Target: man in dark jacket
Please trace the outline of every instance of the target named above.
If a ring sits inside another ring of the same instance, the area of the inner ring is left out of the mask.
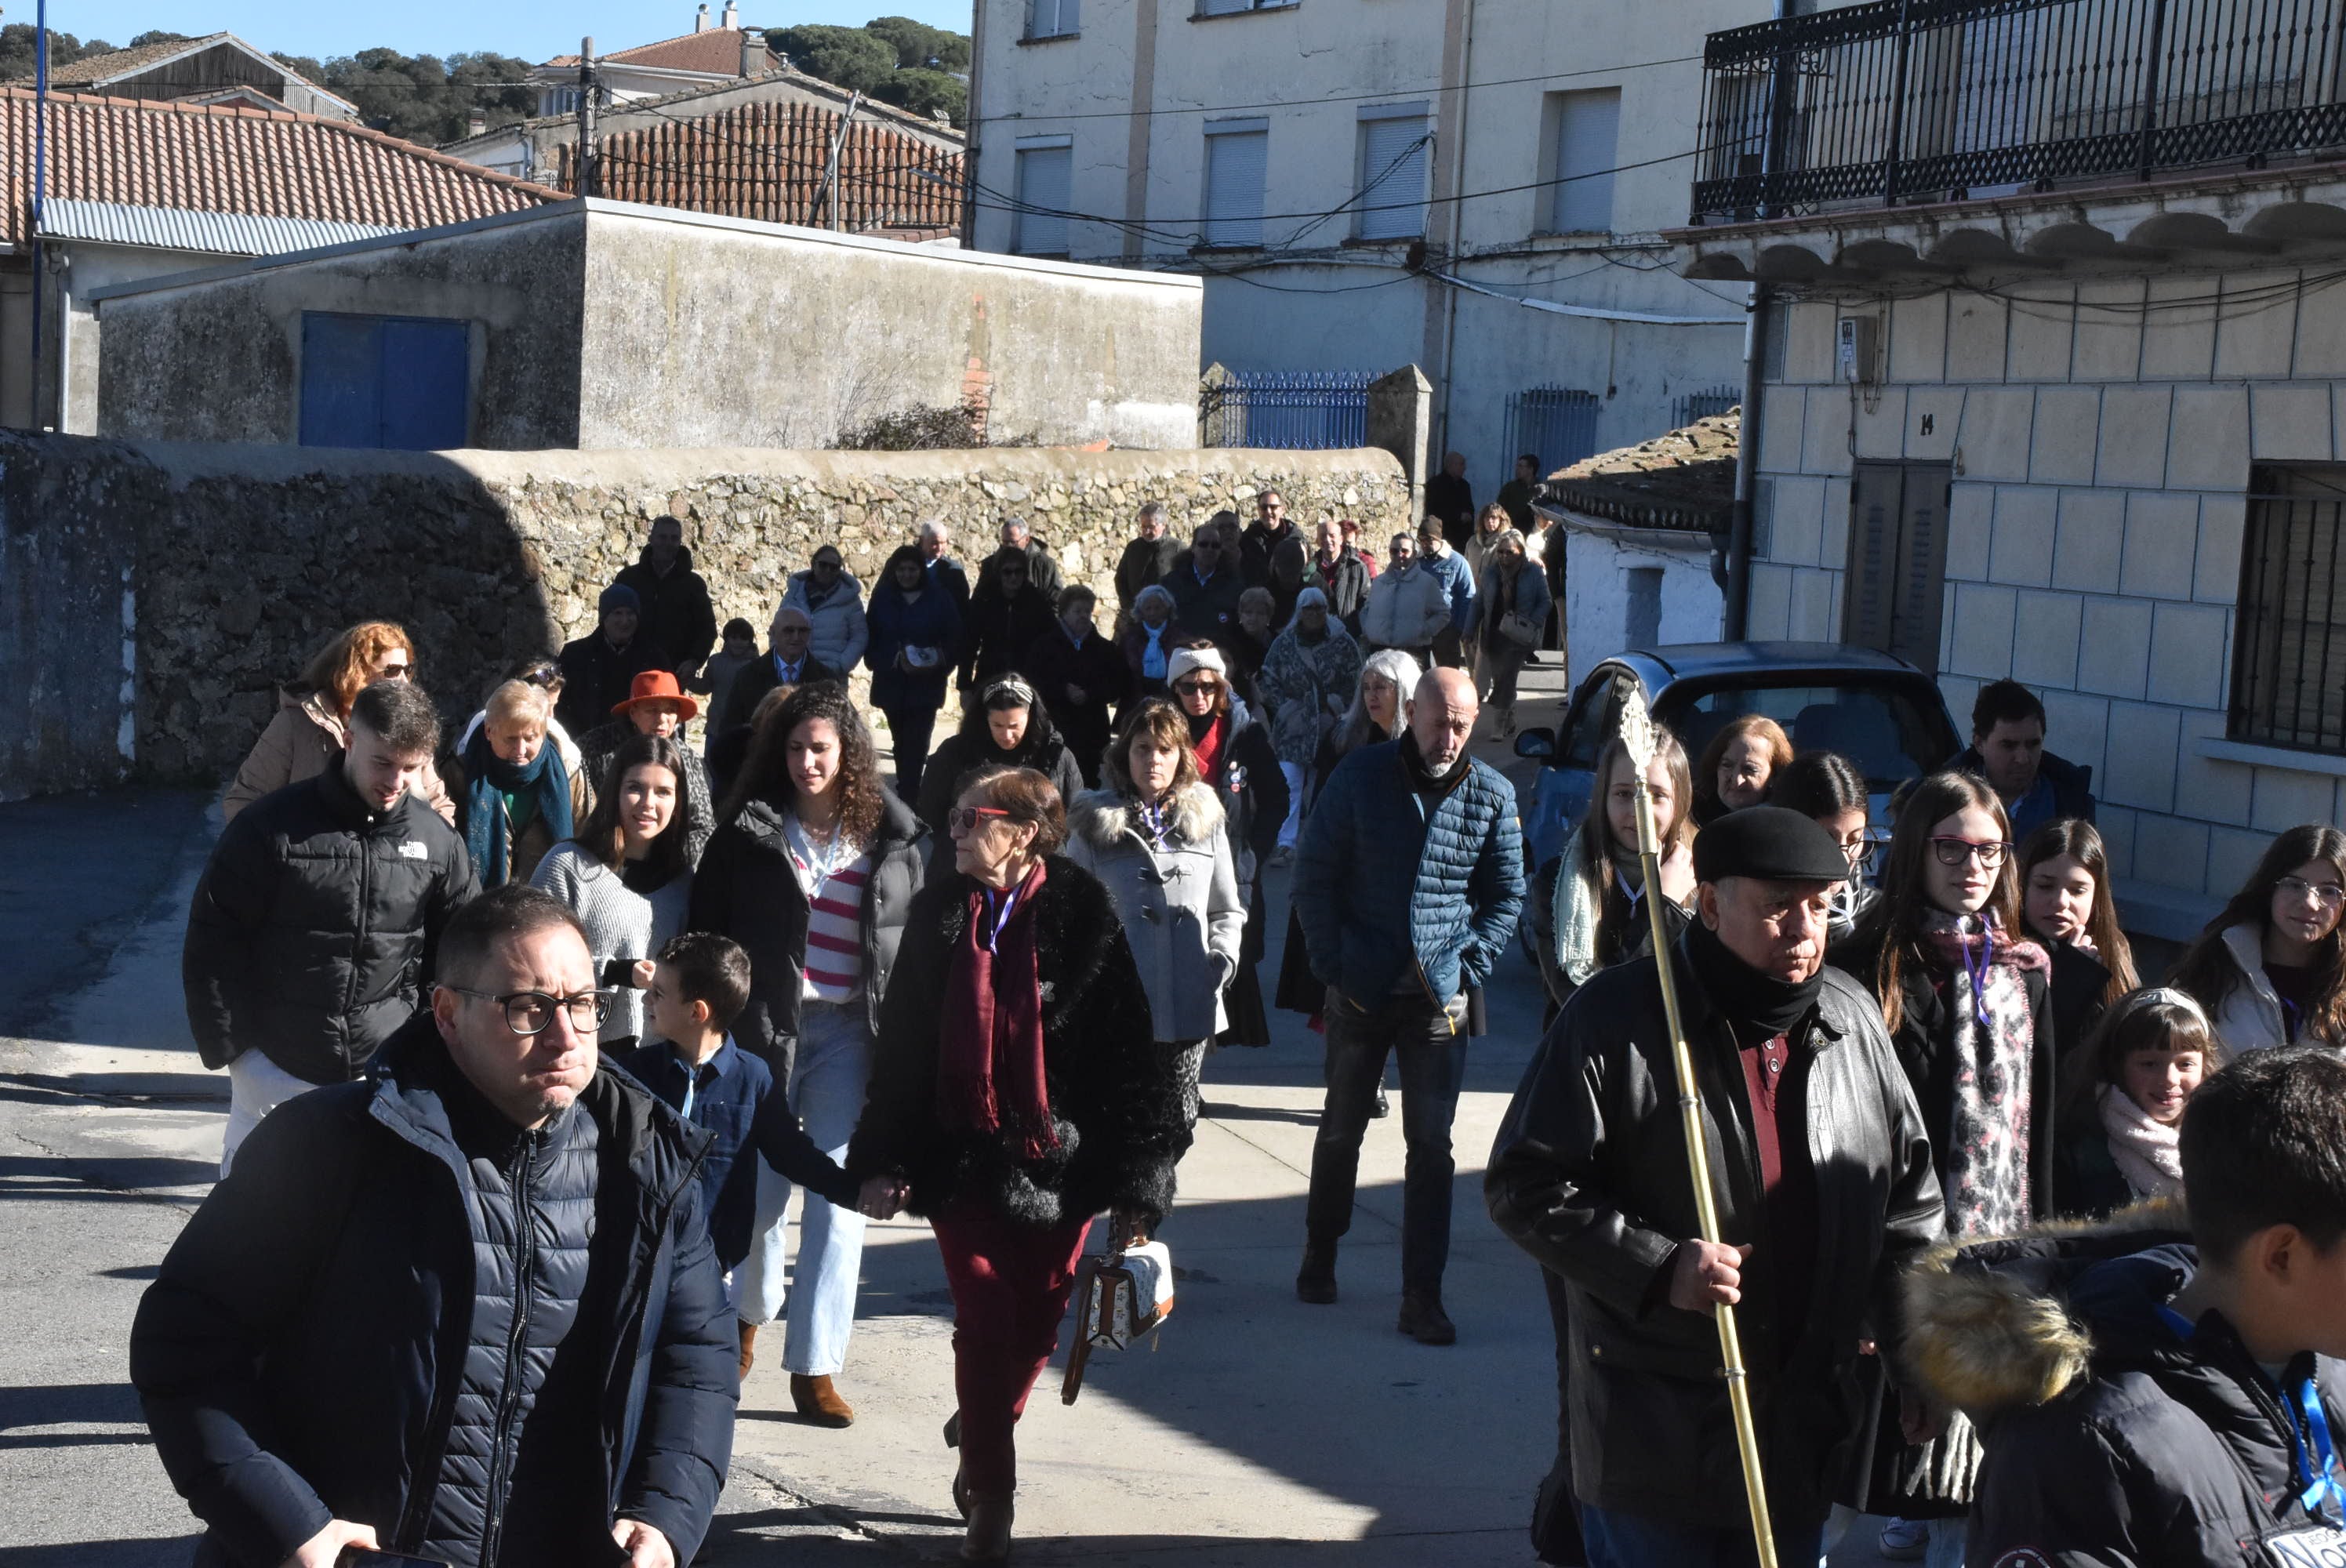
[[[843,680],[847,677],[811,656],[812,624],[804,609],[786,604],[777,610],[770,626],[767,657],[743,668],[734,678],[724,711],[711,727],[712,737],[747,728],[764,697],[778,687]]]
[[[1533,535],[1536,521],[1533,507],[1540,485],[1541,462],[1537,453],[1525,453],[1515,458],[1514,477],[1501,487],[1494,499],[1495,503],[1505,508],[1515,529],[1528,538]]]
[[[1003,519],[999,532],[999,549],[981,565],[979,582],[972,592],[981,597],[993,586],[993,579],[1005,555],[1013,552],[1025,555],[1027,562],[1027,581],[1054,608],[1065,580],[1061,567],[1046,541],[1035,536],[1026,519],[1013,514]]]
[[[1673,966],[1704,1116],[1722,1244],[1701,1240],[1658,964],[1650,955],[1604,970],[1574,994],[1542,1045],[1500,1129],[1484,1185],[1494,1221],[1564,1284],[1570,1471],[1592,1568],[1664,1568],[1749,1554],[1750,1528],[1712,1308],[1735,1303],[1780,1562],[1815,1563],[1832,1490],[1868,1408],[1853,1371],[1862,1336],[1880,1339],[1886,1361],[1895,1349],[1894,1282],[1941,1232],[1943,1208],[1923,1124],[1871,994],[1822,962],[1831,894],[1848,869],[1832,835],[1796,811],[1760,806],[1724,818],[1696,840],[1698,918],[1673,949]]]
[[[697,1169],[707,1140],[624,1074],[598,1070],[597,1025],[608,1008],[576,916],[542,891],[508,884],[470,903],[444,933],[443,983],[386,1046],[375,1078],[307,1095],[271,1116],[170,1247],[131,1330],[130,1369],[162,1465],[208,1529],[197,1563],[330,1566],[350,1544],[476,1568],[567,1568],[596,1562],[677,1568],[698,1553],[729,1464],[737,1390],[735,1339],[704,1217]]]
[[[615,707],[627,699],[636,677],[651,669],[670,667],[668,656],[643,633],[640,598],[633,588],[615,583],[599,596],[597,629],[564,646],[556,658],[565,680],[556,715],[571,736],[582,735],[606,720]]]
[[[2047,730],[2045,710],[2035,694],[2015,680],[2003,679],[1984,686],[1975,699],[1972,718],[1972,745],[1949,766],[1987,780],[2005,807],[2015,845],[2048,821],[2069,817],[2094,821],[2096,802],[2091,792],[2092,768],[2070,762],[2045,749]]]
[[[1211,521],[1195,532],[1190,547],[1177,562],[1171,575],[1161,584],[1174,598],[1176,627],[1188,636],[1223,642],[1237,629],[1239,599],[1245,587],[1235,562],[1229,560],[1224,531]]]
[[[1407,1156],[1403,1201],[1402,1330],[1426,1344],[1452,1344],[1456,1335],[1440,1298],[1449,1240],[1454,1166],[1450,1134],[1464,1070],[1466,990],[1486,981],[1515,927],[1524,889],[1519,815],[1513,785],[1466,750],[1478,711],[1473,681],[1458,670],[1428,671],[1406,708],[1408,728],[1397,741],[1359,748],[1335,768],[1302,829],[1292,894],[1313,977],[1326,986],[1326,1096],[1314,1148],[1299,1298],[1317,1305],[1335,1301],[1335,1247],[1351,1223],[1362,1140],[1373,1112],[1387,1054],[1398,1054]]]
[[[1239,572],[1247,585],[1267,587],[1274,600],[1273,629],[1285,626],[1300,591],[1311,547],[1289,515],[1286,503],[1279,491],[1266,489],[1257,494],[1258,518],[1242,534]]]
[[[1123,550],[1114,576],[1118,598],[1117,631],[1131,623],[1134,602],[1144,588],[1160,583],[1170,574],[1179,552],[1179,542],[1168,533],[1166,506],[1160,502],[1149,502],[1141,507],[1136,518],[1137,535]]]
[[[2133,1210],[2090,1232],[2071,1227],[1937,1253],[1908,1286],[1913,1319],[1906,1357],[1940,1401],[1963,1409],[1981,1426],[1983,1451],[1966,1544],[1969,1562],[2046,1568],[2293,1568],[2346,1561],[2346,1475],[2336,1467],[2336,1437],[2346,1417],[2346,1062],[2327,1049],[2252,1052],[2203,1084],[2193,1095],[2179,1136],[2185,1210],[2168,1205]]]
[[[637,563],[622,570],[616,582],[635,591],[639,599],[640,636],[672,661],[666,666],[682,683],[692,680],[717,644],[717,623],[707,583],[694,569],[692,555],[682,544],[682,523],[669,515],[654,520],[647,547]]]
[[[1323,520],[1317,527],[1318,552],[1308,561],[1302,582],[1306,587],[1319,587],[1327,596],[1330,613],[1357,637],[1360,633],[1361,612],[1369,593],[1370,580],[1366,565],[1357,551],[1345,543],[1341,524],[1333,520]]]
[[[1454,548],[1464,552],[1474,533],[1474,511],[1472,488],[1465,477],[1466,461],[1463,453],[1453,452],[1444,454],[1441,472],[1425,481],[1424,513],[1440,520],[1445,538]]]
[[[950,531],[946,524],[933,519],[920,524],[916,538],[923,564],[923,571],[931,584],[943,589],[953,600],[957,612],[965,613],[970,596],[970,586],[964,565],[950,554]]]
[[[464,841],[414,793],[437,748],[440,724],[430,698],[403,679],[365,687],[353,701],[342,758],[324,772],[264,795],[231,820],[214,849],[192,901],[183,951],[183,983],[189,1025],[206,1066],[230,1074],[231,1106],[221,1156],[226,1177],[240,1143],[272,1108],[314,1086],[360,1077],[390,1033],[415,1009],[444,927],[477,888]]]

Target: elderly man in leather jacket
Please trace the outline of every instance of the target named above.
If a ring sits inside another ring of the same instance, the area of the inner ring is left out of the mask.
[[[1894,1340],[1893,1281],[1941,1234],[1942,1202],[1922,1121],[1872,996],[1822,962],[1831,891],[1847,871],[1831,835],[1794,811],[1759,806],[1724,818],[1697,840],[1698,920],[1674,949],[1673,965],[1700,1093],[1723,1246],[1700,1241],[1656,960],[1639,959],[1606,971],[1574,995],[1544,1044],[1499,1132],[1485,1183],[1494,1221],[1565,1285],[1563,1364],[1572,1478],[1592,1568],[1708,1563],[1750,1532],[1712,1307],[1736,1302],[1780,1561],[1814,1563],[1837,1470],[1868,1409],[1855,1375],[1862,1340]]]

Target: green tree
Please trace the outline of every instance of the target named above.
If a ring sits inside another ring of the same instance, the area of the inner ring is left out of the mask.
[[[888,41],[862,29],[823,25],[806,25],[784,28],[769,36],[799,69],[840,87],[873,94],[897,69],[897,50]]]
[[[30,81],[36,75],[36,26],[25,24],[11,24],[0,27],[0,79]],[[72,35],[51,29],[48,36],[51,71],[87,56],[113,52],[116,46],[96,38],[85,45]]]
[[[899,69],[873,91],[872,96],[920,115],[934,117],[941,113],[956,127],[965,125],[968,92],[966,81],[938,69]]]
[[[863,29],[887,41],[895,50],[898,67],[911,69],[932,67],[945,72],[966,72],[971,61],[971,39],[965,36],[933,27],[904,16],[882,16],[865,23]]]
[[[195,36],[163,30],[150,30],[133,36],[126,47],[140,47],[150,44],[191,41]]]
[[[323,62],[298,56],[276,56],[288,68],[355,105],[365,125],[427,146],[459,139],[467,134],[471,111],[480,109],[491,128],[527,117],[535,111],[536,89],[522,85],[531,66],[516,57],[487,53],[409,56],[389,48],[374,48]]]

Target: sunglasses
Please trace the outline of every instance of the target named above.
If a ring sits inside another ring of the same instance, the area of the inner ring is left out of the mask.
[[[1219,683],[1211,679],[1190,679],[1173,684],[1172,689],[1178,696],[1215,695],[1220,689]]]
[[[2008,842],[1996,841],[1976,842],[1952,836],[1937,836],[1929,840],[1940,865],[1957,869],[1974,858],[1984,871],[1996,871],[2014,847]]]
[[[379,667],[378,679],[407,679],[412,672],[412,667],[406,662],[384,664]]]
[[[947,820],[949,833],[955,837],[964,836],[974,830],[984,818],[1007,818],[1010,814],[1006,809],[988,807],[955,808],[949,811]]]

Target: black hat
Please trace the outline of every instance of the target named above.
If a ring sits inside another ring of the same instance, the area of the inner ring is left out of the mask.
[[[1851,875],[1848,859],[1831,834],[1812,819],[1786,808],[1760,805],[1729,812],[1698,833],[1692,852],[1697,881],[1712,883],[1731,876],[1791,881],[1841,881]]]

